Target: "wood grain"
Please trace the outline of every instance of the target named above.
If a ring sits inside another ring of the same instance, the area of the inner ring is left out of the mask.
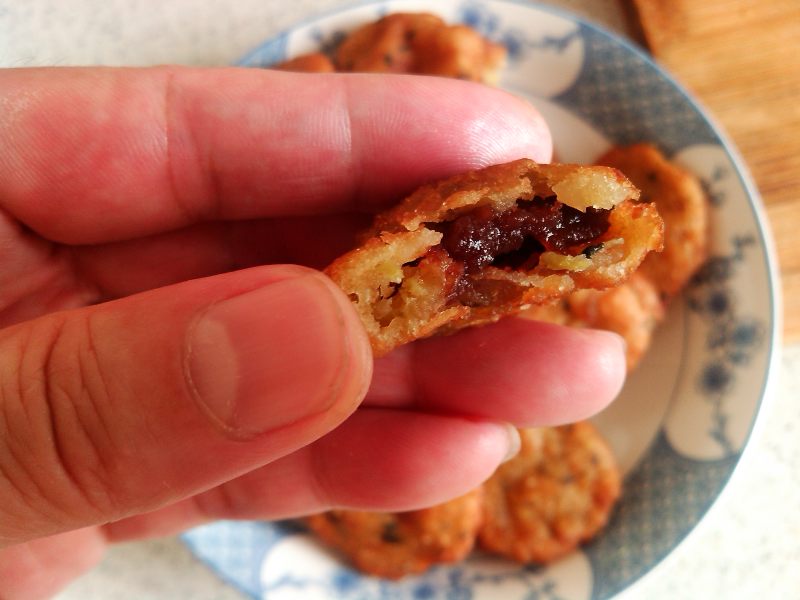
[[[723,126],[738,147],[750,169],[764,200],[777,245],[784,290],[784,337],[786,342],[800,342],[800,0],[624,0],[638,20],[634,25],[655,57],[701,99]]]
[[[784,342],[788,342],[797,341],[797,337],[791,338],[788,333],[800,331],[800,271],[792,271],[782,275],[782,281],[784,308],[784,332],[785,337]]]

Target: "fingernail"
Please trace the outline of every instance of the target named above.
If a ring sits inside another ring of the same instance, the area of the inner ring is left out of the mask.
[[[518,429],[509,423],[504,423],[508,439],[508,449],[506,454],[501,463],[505,463],[517,456],[521,448],[521,438]]]
[[[187,376],[196,398],[211,418],[234,436],[250,436],[274,430],[327,410],[336,402],[348,358],[345,339],[346,333],[342,312],[328,287],[317,275],[304,275],[273,283],[213,305],[199,320],[189,334],[186,367]]]

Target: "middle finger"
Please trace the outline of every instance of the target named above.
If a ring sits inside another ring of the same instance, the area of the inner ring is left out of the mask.
[[[624,344],[619,336],[610,332],[570,328],[518,318],[509,318],[492,325],[464,330],[454,335],[429,338],[400,348],[375,362],[371,386],[364,401],[364,405],[399,408],[411,408],[421,411],[471,416],[508,422],[520,427],[529,426],[556,425],[585,419],[600,411],[616,397],[625,379]]]

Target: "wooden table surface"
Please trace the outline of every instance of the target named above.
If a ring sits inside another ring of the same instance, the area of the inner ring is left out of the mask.
[[[800,0],[626,0],[643,40],[653,54],[707,106],[727,131],[745,159],[763,198],[776,243],[782,276],[784,308],[784,338],[787,343],[800,341]]]

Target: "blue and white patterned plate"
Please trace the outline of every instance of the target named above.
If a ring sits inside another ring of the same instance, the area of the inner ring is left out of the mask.
[[[397,583],[364,577],[346,567],[298,528],[288,523],[220,522],[187,532],[185,543],[223,577],[256,599],[433,599],[576,600],[608,598],[626,589],[661,562],[700,521],[722,490],[739,461],[775,369],[778,323],[776,269],[759,201],[730,145],[691,98],[641,51],[626,42],[569,15],[525,2],[442,0],[434,3],[411,0],[390,0],[348,8],[308,22],[263,44],[242,60],[242,65],[263,66],[335,43],[348,29],[393,11],[435,11],[451,22],[466,22],[490,38],[506,44],[510,57],[500,85],[533,101],[551,125],[560,161],[589,162],[611,145],[649,140],[703,179],[713,203],[712,256],[681,301],[674,303],[644,362],[630,378],[621,397],[595,421],[611,442],[626,474],[623,500],[604,533],[595,542],[548,568],[524,567],[482,556]]]

